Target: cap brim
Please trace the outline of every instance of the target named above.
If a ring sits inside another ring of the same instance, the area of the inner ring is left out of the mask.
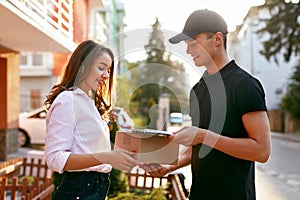
[[[188,40],[192,38],[191,37],[183,33],[181,33],[169,39],[169,42],[173,44],[176,44],[182,41]]]

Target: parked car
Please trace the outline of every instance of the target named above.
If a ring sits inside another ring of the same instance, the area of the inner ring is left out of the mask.
[[[30,112],[26,112],[22,113],[19,114],[19,139],[18,137],[19,146],[27,146],[31,144],[45,144],[46,124],[45,120],[46,114],[46,110],[42,107],[37,109]]]
[[[46,127],[46,123],[45,119],[46,115],[46,110],[42,107],[37,109],[30,112],[26,112],[22,113],[19,114],[19,136],[18,140],[19,146],[23,147],[28,146],[32,144],[39,144],[44,145],[45,143]],[[118,107],[114,109],[114,113],[116,114],[118,126],[122,129],[130,129],[134,128],[134,123],[125,110],[121,108]]]
[[[183,117],[182,113],[174,112],[170,114],[170,123],[171,125],[176,124],[182,125],[183,121]]]

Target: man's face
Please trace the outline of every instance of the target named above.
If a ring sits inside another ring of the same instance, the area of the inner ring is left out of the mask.
[[[187,47],[186,53],[191,55],[196,66],[207,66],[212,62],[214,55],[213,37],[208,37],[207,34],[203,33],[199,34],[192,39],[186,41]]]

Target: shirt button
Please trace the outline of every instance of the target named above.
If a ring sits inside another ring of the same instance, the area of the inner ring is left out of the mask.
[[[80,199],[81,198],[77,196],[76,199]]]
[[[87,186],[90,186],[90,183],[88,183]]]

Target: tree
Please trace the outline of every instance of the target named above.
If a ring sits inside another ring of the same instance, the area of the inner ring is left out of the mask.
[[[280,106],[283,110],[287,111],[295,118],[299,120],[300,120],[300,63],[296,68],[295,72],[294,73],[291,78],[291,81],[288,87],[287,93],[286,94],[283,98],[281,102]]]
[[[130,77],[124,76],[118,76],[116,79],[116,96],[115,101],[116,99],[115,105],[119,107],[125,108],[127,109],[130,102],[129,101],[133,92],[132,89],[134,87],[134,83],[130,80]],[[132,70],[130,69],[137,67],[138,63],[130,63],[126,62],[126,66],[128,70]],[[131,76],[134,76],[136,74],[131,74]]]
[[[299,4],[287,3],[283,0],[266,0],[264,5],[260,6],[260,8],[269,10],[270,14],[270,18],[259,19],[263,22],[265,22],[265,27],[259,30],[258,33],[269,33],[269,39],[263,42],[264,49],[260,53],[265,56],[268,61],[272,56],[276,62],[278,61],[277,57],[283,50],[284,54],[284,59],[288,62],[293,52],[295,56],[299,53],[300,31],[300,8]]]
[[[270,13],[270,18],[260,19],[265,23],[265,27],[259,30],[258,33],[262,34],[264,33],[268,33],[270,38],[263,42],[264,49],[260,53],[265,56],[267,60],[274,58],[275,62],[279,62],[277,57],[283,52],[283,54],[285,61],[289,61],[292,56],[299,56],[300,40],[300,7],[298,2],[297,4],[291,3],[287,3],[283,0],[266,0],[264,5],[259,8],[268,9]],[[295,68],[294,74],[292,75],[290,83],[287,89],[287,92],[283,98],[280,104],[281,109],[291,114],[295,119],[300,120],[300,61]]]
[[[188,107],[187,102],[187,95],[182,91],[186,91],[186,81],[185,72],[183,64],[176,61],[171,61],[171,53],[166,52],[165,48],[164,39],[164,35],[160,28],[161,25],[157,18],[156,21],[152,26],[152,31],[149,38],[148,43],[144,47],[147,54],[147,58],[144,63],[140,63],[138,72],[139,74],[135,76],[135,84],[140,86],[136,88],[133,96],[132,101],[139,102],[140,106],[140,112],[143,114],[149,114],[149,110],[153,105],[158,103],[159,95],[165,93],[169,94],[170,100],[170,111],[176,111],[187,110]]]

